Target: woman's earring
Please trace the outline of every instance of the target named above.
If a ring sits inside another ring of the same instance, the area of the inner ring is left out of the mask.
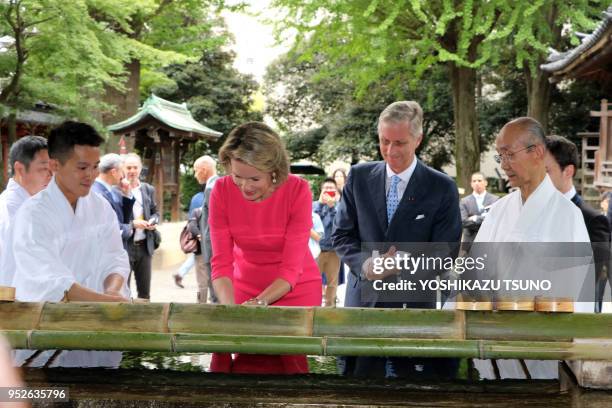
[[[272,183],[275,184],[277,183],[276,174],[274,173],[272,173]]]

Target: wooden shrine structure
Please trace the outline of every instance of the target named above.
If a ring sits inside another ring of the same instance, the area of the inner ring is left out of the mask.
[[[190,144],[200,139],[216,140],[223,134],[201,124],[194,119],[184,103],[180,104],[169,101],[152,94],[144,103],[136,114],[118,123],[108,126],[108,130],[117,136],[124,137],[125,151],[136,150],[141,156],[143,163],[143,179],[154,186],[156,191],[156,199],[160,214],[164,215],[164,197],[169,195],[170,209],[170,220],[175,221],[180,220],[180,172],[180,159]]]
[[[15,116],[15,121],[16,133],[13,142],[24,136],[31,135],[36,135],[45,136],[52,127],[57,125],[62,122],[63,118],[53,113],[53,108],[43,103],[39,103],[27,110],[19,110]],[[9,178],[9,153],[11,142],[9,139],[9,131],[10,121],[8,112],[5,112],[0,119],[0,152],[2,159],[2,184],[0,184],[0,191],[2,191]]]
[[[591,34],[578,34],[581,38],[581,44],[575,48],[563,53],[552,52],[546,63],[539,67],[544,71],[550,73],[552,82],[558,82],[569,79],[595,81],[600,84],[605,91],[612,95],[612,5],[602,13],[603,17],[602,21]],[[582,182],[583,196],[593,199],[599,198],[599,188],[612,189],[612,104],[606,99],[602,99],[599,111],[591,111],[591,116],[599,118],[599,132],[586,132],[577,134],[582,138]]]

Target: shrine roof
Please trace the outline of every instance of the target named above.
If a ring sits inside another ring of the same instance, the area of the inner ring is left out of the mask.
[[[121,122],[108,126],[108,129],[113,132],[120,132],[125,129],[137,126],[140,122],[144,122],[148,117],[152,117],[166,125],[167,127],[204,136],[210,138],[218,139],[222,133],[209,128],[194,119],[188,109],[186,103],[179,104],[164,99],[152,94],[143,104],[137,113]]]

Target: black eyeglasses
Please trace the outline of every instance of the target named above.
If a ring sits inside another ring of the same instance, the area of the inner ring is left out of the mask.
[[[537,145],[533,144],[521,149],[514,152],[508,152],[496,155],[494,155],[494,160],[499,164],[505,161],[511,164],[514,160],[514,156],[518,153],[532,148],[536,146]]]

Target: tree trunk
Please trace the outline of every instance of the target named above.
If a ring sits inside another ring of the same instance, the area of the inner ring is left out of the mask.
[[[457,179],[458,186],[466,189],[470,184],[470,178],[472,173],[479,170],[480,160],[480,151],[476,109],[476,70],[463,67],[459,67],[452,63],[449,66],[453,95],[454,120],[456,137],[455,152]]]
[[[12,111],[8,117],[7,123],[8,133],[8,143],[9,147],[13,145],[15,142],[17,138],[16,119],[16,113],[13,109]]]
[[[124,120],[135,114],[138,110],[140,103],[140,60],[133,59],[124,67],[127,73],[126,88],[125,92],[119,91],[107,85],[103,99],[105,103],[115,108],[114,112],[99,112],[98,117],[104,126],[107,126]],[[108,153],[112,152],[116,153],[120,151],[118,143],[121,135],[111,134],[105,144],[104,151]],[[133,145],[133,141],[128,141],[128,150],[130,152],[129,146]]]
[[[534,75],[531,75],[529,68],[525,68],[525,78],[527,91],[528,105],[528,116],[533,118],[540,122],[547,133],[548,130],[549,116],[551,97],[551,91],[553,86],[548,80],[550,76],[549,74],[538,69]]]
[[[545,56],[541,55],[535,63],[535,72],[532,72],[528,63],[525,63],[524,68],[528,102],[528,116],[532,117],[540,122],[544,128],[545,132],[548,132],[549,116],[551,97],[551,93],[553,86],[549,81],[550,75],[539,68],[540,65],[545,62]],[[552,37],[550,40],[551,47],[558,49],[562,39],[562,25],[556,23],[558,12],[557,6],[553,3],[549,8],[543,9],[547,26],[550,27]]]

